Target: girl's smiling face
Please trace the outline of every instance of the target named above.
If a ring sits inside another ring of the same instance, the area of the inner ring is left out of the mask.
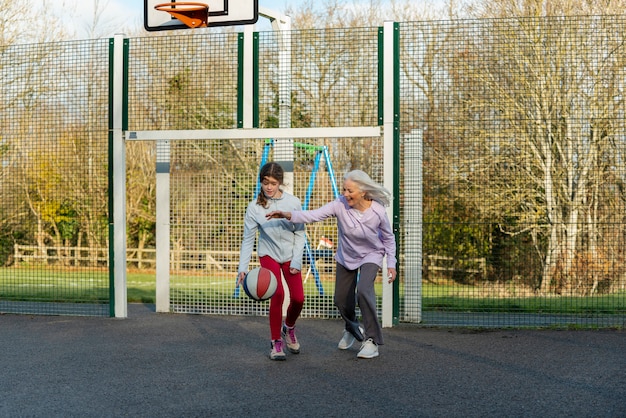
[[[269,198],[277,198],[281,196],[280,187],[280,182],[276,179],[274,177],[266,176],[261,183],[261,188],[265,195]]]

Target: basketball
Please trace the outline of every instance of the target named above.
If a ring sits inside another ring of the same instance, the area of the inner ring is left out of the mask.
[[[268,269],[261,267],[257,267],[248,272],[243,282],[243,287],[246,294],[251,298],[258,301],[266,300],[272,297],[277,288],[277,280],[274,274]]]

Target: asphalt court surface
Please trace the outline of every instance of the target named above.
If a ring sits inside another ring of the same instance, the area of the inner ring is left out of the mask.
[[[288,354],[286,362],[269,361],[269,329],[267,317],[156,314],[151,305],[130,305],[128,319],[52,316],[0,315],[0,417],[434,417],[626,417],[626,331],[620,329],[590,330],[471,330],[463,328],[430,328],[406,324],[384,329],[385,342],[377,359],[357,359],[358,344],[346,351],[337,350],[343,324],[338,320],[301,319],[296,326],[303,351],[298,355]]]

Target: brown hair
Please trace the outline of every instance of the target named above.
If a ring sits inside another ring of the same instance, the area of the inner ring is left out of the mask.
[[[279,164],[275,162],[269,162],[261,167],[259,174],[259,181],[261,184],[266,177],[271,177],[277,180],[281,186],[283,184],[284,172],[283,168]],[[257,197],[257,204],[262,206],[266,208],[268,204],[267,198],[261,189]]]

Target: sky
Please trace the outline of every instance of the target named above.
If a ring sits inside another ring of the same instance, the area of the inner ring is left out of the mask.
[[[143,33],[144,0],[34,0],[48,3],[53,5],[56,16],[60,17],[65,23],[69,39],[90,39],[111,37],[118,33],[133,36]],[[260,7],[283,14],[289,6],[297,6],[302,0],[258,0]],[[255,31],[267,31],[272,30],[270,23],[267,18],[260,17],[255,27]],[[103,11],[99,19],[95,32],[89,29],[94,27],[93,23],[94,9],[95,4],[99,4],[99,9]],[[431,0],[427,2],[416,1],[416,4],[422,4],[426,9],[435,4],[444,4],[444,0]],[[347,3],[368,5],[373,0],[346,0]],[[388,3],[388,0],[380,0],[381,4]],[[323,4],[324,0],[316,0]],[[238,0],[228,0],[233,2]],[[248,2],[251,0],[242,0]]]
[[[57,3],[62,10],[58,10],[63,16],[74,39],[84,39],[93,37],[89,31],[90,23],[92,19],[95,1],[99,3],[104,10],[101,18],[102,32],[95,37],[109,37],[117,33],[126,33],[127,28],[143,28],[143,16],[144,0],[62,0]],[[259,6],[275,11],[283,13],[289,5],[297,4],[297,0],[259,0]],[[261,31],[270,29],[269,22],[261,17],[256,29]]]

